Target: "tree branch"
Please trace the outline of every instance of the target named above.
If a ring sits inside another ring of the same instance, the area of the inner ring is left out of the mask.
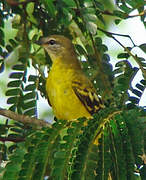
[[[133,45],[133,47],[136,47],[136,45],[130,36],[128,35],[116,33],[111,32],[103,30],[104,29],[98,28],[97,29],[105,34],[109,37],[113,38],[113,35],[118,36],[126,37],[130,39]],[[120,45],[121,45],[121,44],[120,43]]]
[[[146,14],[146,10],[143,11],[138,14],[132,15],[127,14],[127,17],[125,18],[131,18],[140,16],[144,16]],[[103,11],[100,12],[105,15],[116,16],[114,13],[107,10]],[[125,12],[125,14],[126,14],[126,13]]]
[[[1,115],[14,120],[20,122],[24,124],[28,124],[31,125],[36,126],[37,129],[41,129],[43,127],[51,127],[51,123],[46,122],[43,120],[38,119],[36,118],[32,118],[28,116],[18,114],[9,110],[8,110],[1,108],[0,109],[0,115]]]

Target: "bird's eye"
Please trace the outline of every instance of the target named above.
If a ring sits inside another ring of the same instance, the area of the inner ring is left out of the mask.
[[[49,41],[48,44],[52,45],[56,44],[56,41],[52,39],[52,40]]]

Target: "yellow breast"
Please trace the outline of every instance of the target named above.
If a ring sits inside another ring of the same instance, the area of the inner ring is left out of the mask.
[[[59,63],[58,65],[54,65],[49,73],[47,80],[46,87],[47,94],[49,98],[49,100],[51,104],[55,115],[58,119],[71,120],[76,119],[80,117],[84,117],[91,118],[91,116],[84,106],[78,98],[74,92],[72,88],[72,81],[74,77],[75,72],[71,69],[63,68]]]

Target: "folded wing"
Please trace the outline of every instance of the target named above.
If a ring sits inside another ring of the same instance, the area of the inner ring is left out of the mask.
[[[87,110],[91,115],[95,113],[100,110],[100,109],[104,107],[103,102],[102,104],[101,98],[97,95],[95,90],[89,82],[87,83],[77,81],[73,81],[72,83],[72,87],[75,93],[80,100]]]

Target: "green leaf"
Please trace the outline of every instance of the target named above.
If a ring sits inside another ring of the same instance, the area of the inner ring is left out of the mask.
[[[0,19],[1,19],[0,23],[0,27],[4,28],[4,23],[3,16],[2,18],[0,13]]]
[[[31,117],[32,116],[36,115],[36,108],[31,108],[33,109],[25,110],[24,115],[27,115]]]
[[[4,33],[0,27],[0,38],[1,36],[0,40],[0,44],[3,46],[5,45],[4,38]]]
[[[139,97],[143,96],[142,95],[142,92],[139,91],[135,89],[132,89],[132,92]]]
[[[77,44],[78,45],[75,45],[76,48],[80,55],[86,55],[86,52],[82,46]]]
[[[74,1],[75,0],[63,0],[64,3],[68,6],[74,8],[72,7],[76,7],[76,5]]]
[[[66,155],[66,152],[64,151],[58,151],[60,152],[56,152],[54,155],[55,158],[59,158],[62,159],[60,158],[64,159]]]
[[[69,26],[69,25],[71,22],[72,17],[69,12],[68,9],[64,8],[63,7],[62,11],[64,15],[64,18],[60,20],[63,20],[61,21],[63,25],[64,24],[65,26]]]
[[[36,98],[37,94],[38,93],[34,91],[29,93],[28,93],[23,96],[23,100],[26,101],[24,100],[32,99]]]
[[[139,46],[141,49],[142,50],[146,53],[146,44],[142,44]]]
[[[11,130],[15,132],[20,134],[23,133],[23,129],[17,128],[11,128]],[[17,136],[21,137],[17,134],[9,134],[8,137],[19,137]]]
[[[126,85],[127,84],[126,80],[129,80],[124,77],[120,77],[118,80],[118,83],[121,84]]]
[[[32,107],[36,106],[36,100],[32,100],[32,101],[24,103],[23,107],[24,111],[25,109],[34,108]]]
[[[37,25],[38,23],[34,16],[33,17],[34,8],[35,4],[32,2],[31,2],[27,4],[26,9],[28,16],[31,22],[32,22]]]
[[[26,86],[25,91],[34,91],[36,89],[36,85],[34,84],[30,84]]]
[[[21,79],[23,77],[23,73],[21,72],[15,72],[11,73],[9,78],[17,79]]]
[[[5,67],[4,62],[0,64],[0,73],[2,73],[3,72]]]
[[[144,91],[145,87],[138,83],[137,82],[136,87],[142,91]]]
[[[127,3],[120,5],[120,7],[118,7],[126,13],[129,14],[133,9],[128,7],[126,4]]]
[[[13,104],[17,102],[18,98],[19,97],[14,96],[16,97],[12,97],[8,98],[7,103],[8,104]]]
[[[6,48],[9,53],[13,51],[13,47],[9,45],[7,45]]]
[[[137,5],[136,1],[134,0],[127,0],[127,2],[131,7],[135,8]]]
[[[30,75],[28,79],[29,82],[33,82],[31,81],[35,82],[38,78],[38,76],[32,75]]]
[[[15,112],[16,108],[16,105],[15,104],[13,105],[8,109],[10,110],[14,112]],[[13,104],[13,103],[12,102],[12,104]]]
[[[145,163],[140,169],[140,178],[139,179],[137,178],[136,180],[145,180],[146,178],[146,168]]]
[[[102,44],[102,45],[98,47],[104,52],[108,51],[108,47],[106,45]]]
[[[54,0],[42,0],[42,1],[44,4],[48,12],[48,13],[51,17],[55,17],[55,7],[53,3]]]
[[[115,22],[116,26],[117,25],[121,22],[121,19],[116,19]]]
[[[4,177],[3,175],[3,180],[7,180],[18,179],[19,175],[19,170],[20,172],[22,161],[23,163],[23,159],[25,152],[25,147],[23,143],[18,143],[17,148],[16,147],[14,152],[13,150],[13,154],[10,156],[9,160],[9,164],[8,162],[5,168]]]
[[[22,92],[23,91],[19,88],[14,88],[16,89],[11,89],[6,91],[6,96],[13,96],[20,95]]]
[[[22,64],[17,64],[12,67],[13,70],[24,71],[25,70],[25,66]]]
[[[89,8],[82,8],[81,11],[84,17],[89,14],[94,15],[95,13],[95,9],[90,7],[91,8],[87,7]]]
[[[143,79],[139,82],[142,84],[145,86],[146,86],[146,80]]]
[[[100,3],[99,1],[95,1],[96,7],[102,11],[104,11],[104,4]]]
[[[86,27],[89,32],[94,35],[96,34],[97,30],[97,25],[95,23],[88,21],[90,22],[86,22]]]
[[[90,21],[91,22],[96,23],[97,21],[98,20],[96,15],[94,14],[86,14],[85,13],[84,18],[86,22]]]
[[[3,135],[1,134],[5,135],[8,131],[8,127],[6,125],[0,124],[0,135]]]
[[[117,58],[121,59],[125,58],[125,59],[129,58],[129,54],[127,53],[121,53],[119,54],[118,54]]]
[[[104,25],[105,25],[105,21],[102,15],[100,14],[96,16],[98,17],[98,18],[102,23]],[[108,32],[108,34],[109,34],[109,33]]]
[[[130,102],[130,103],[127,104],[127,109],[130,110],[135,108],[136,106],[136,105]]]
[[[16,80],[14,81],[10,81],[7,86],[10,87],[19,87],[22,82],[21,80]]]
[[[96,37],[95,40],[95,42],[97,46],[102,45],[102,39],[100,37]]]
[[[110,62],[110,56],[107,54],[103,54],[103,55],[102,59],[106,62]],[[109,64],[110,66],[112,65],[110,64]],[[106,46],[106,48],[107,48],[107,47]]]
[[[32,14],[34,10],[34,4],[35,3],[31,2],[29,3],[28,3],[26,7],[26,12],[29,14],[27,15],[32,15]]]
[[[140,99],[139,99],[135,97],[129,97],[129,101],[130,101],[135,104],[138,104]]]
[[[93,54],[93,50],[92,45],[91,47],[88,43],[85,47],[86,47],[86,52],[87,50],[88,54]]]
[[[7,165],[7,169],[9,169],[9,173],[12,173],[16,171],[17,169],[18,171],[19,166],[16,164],[12,163],[8,163]]]
[[[5,51],[4,50],[1,54],[2,57],[5,58],[7,57],[8,53]]]
[[[16,47],[17,46],[17,42],[12,39],[9,39],[9,41],[13,47]]]
[[[1,46],[0,49],[0,54],[2,54],[3,50]]]
[[[120,68],[116,68],[113,72],[115,73],[113,74],[118,74],[123,72],[124,71]]]

